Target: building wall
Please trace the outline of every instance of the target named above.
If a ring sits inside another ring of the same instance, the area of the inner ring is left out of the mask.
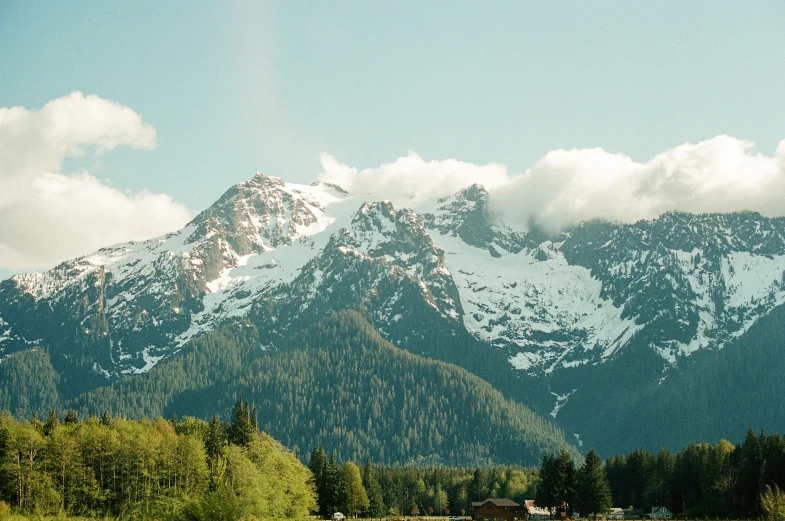
[[[496,519],[500,520],[511,521],[515,519],[522,520],[526,520],[526,511],[522,508],[506,510],[491,503],[486,503],[474,511],[472,518],[475,520],[492,520]]]

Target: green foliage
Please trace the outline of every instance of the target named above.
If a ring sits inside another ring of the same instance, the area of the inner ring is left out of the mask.
[[[675,455],[662,448],[656,455],[640,448],[625,456],[617,455],[609,459],[605,465],[614,505],[630,505],[647,510],[654,506],[667,506],[671,511],[691,517],[723,517],[734,516],[738,518],[759,517],[762,513],[764,491],[785,487],[785,438],[779,434],[770,435],[749,430],[743,444],[736,446],[726,440],[721,440],[715,444],[690,444]]]
[[[51,363],[49,353],[42,346],[11,354],[6,357],[0,365],[0,410],[9,411],[17,417],[30,417],[35,411],[46,411],[58,408],[60,400],[58,392],[59,377]]]
[[[576,486],[577,498],[577,508],[584,516],[590,515],[595,518],[603,516],[612,506],[612,501],[610,488],[603,464],[593,448],[585,457],[583,465],[578,469]]]
[[[317,512],[322,517],[328,517],[329,514],[326,499],[328,495],[326,491],[326,479],[327,459],[323,447],[319,446],[314,448],[311,454],[308,467],[312,474],[313,478],[314,487],[317,493]]]
[[[84,422],[61,424],[51,415],[46,423],[20,422],[0,413],[0,500],[12,506],[22,514],[50,515],[55,514],[83,515],[110,514],[130,519],[217,519],[306,517],[314,502],[310,472],[284,447],[265,434],[255,433],[246,446],[224,445],[212,458],[206,453],[205,440],[209,438],[209,424],[192,418],[171,423],[162,419],[131,421],[104,416],[104,422],[92,416]],[[214,472],[217,460],[221,462],[222,472]]]
[[[353,462],[347,462],[343,467],[342,485],[343,484],[341,497],[343,510],[350,516],[355,517],[361,512],[369,508],[370,504],[362,479],[359,469]]]
[[[565,448],[577,457],[577,452],[554,425],[522,405],[508,399],[484,381],[456,366],[430,360],[397,348],[385,341],[363,317],[353,312],[341,312],[323,320],[292,340],[280,342],[291,347],[275,351],[260,351],[261,340],[252,324],[218,330],[193,342],[188,352],[154,368],[149,374],[134,376],[84,396],[74,403],[83,412],[112,408],[115,413],[135,417],[186,415],[207,418],[216,410],[229,410],[242,397],[254,403],[259,411],[259,427],[305,458],[310,447],[321,445],[333,448],[339,461],[361,461],[369,455],[376,461],[390,463],[485,465],[492,464],[537,464],[544,453]],[[245,422],[245,409],[238,411]]]
[[[785,359],[782,355],[782,347],[785,343],[785,307],[780,306],[758,321],[743,334],[719,350],[701,350],[680,361],[678,369],[669,369],[663,376],[663,360],[650,346],[658,345],[656,339],[638,336],[611,361],[595,366],[590,365],[553,374],[551,385],[556,389],[572,389],[580,381],[580,391],[571,396],[568,404],[559,411],[558,420],[567,432],[580,432],[581,439],[586,445],[595,447],[602,458],[617,453],[627,453],[641,447],[657,451],[661,446],[675,452],[693,441],[716,442],[725,437],[737,443],[742,442],[749,426],[763,427],[771,431],[785,431],[785,400],[770,398],[785,396]],[[651,310],[668,309],[652,305]]]
[[[543,462],[540,471],[540,480],[537,487],[536,498],[537,504],[552,511],[564,505],[569,509],[574,505],[576,483],[575,468],[573,460],[570,454],[563,450],[556,455],[547,455],[543,458]]]
[[[776,485],[773,487],[767,486],[760,498],[761,507],[764,513],[766,521],[785,521],[785,494]]]
[[[253,418],[249,405],[247,401],[239,400],[232,409],[231,418],[231,424],[229,427],[227,436],[229,443],[241,446],[247,446],[253,439],[256,432],[256,409],[254,406]]]
[[[387,511],[383,498],[381,489],[369,456],[364,466],[362,474],[362,483],[366,491],[368,497],[369,503],[367,510],[368,517],[375,518],[381,518]]]

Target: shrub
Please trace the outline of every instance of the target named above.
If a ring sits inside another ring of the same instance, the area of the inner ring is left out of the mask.
[[[767,521],[785,521],[785,494],[775,485],[773,488],[768,486],[761,495],[760,501]]]

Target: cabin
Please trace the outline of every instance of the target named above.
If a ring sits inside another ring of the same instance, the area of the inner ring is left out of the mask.
[[[526,506],[505,498],[489,498],[483,501],[471,503],[472,511],[472,519],[475,521],[522,521],[528,519],[528,511]]]
[[[670,510],[663,506],[654,506],[651,513],[645,514],[646,519],[673,519],[673,514]]]

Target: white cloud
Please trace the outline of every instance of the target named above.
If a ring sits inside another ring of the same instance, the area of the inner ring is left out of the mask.
[[[418,202],[449,195],[474,183],[480,183],[490,189],[510,181],[506,166],[494,163],[482,166],[451,159],[440,161],[426,161],[413,151],[406,156],[402,156],[392,163],[384,164],[379,167],[360,170],[341,163],[333,156],[323,153],[321,157],[322,172],[318,180],[337,184],[349,192],[393,200],[402,199]]]
[[[69,175],[62,172],[64,160],[69,157],[103,153],[123,145],[139,149],[151,149],[155,146],[156,130],[130,108],[95,96],[76,92],[49,102],[39,110],[30,110],[23,107],[0,108],[0,268],[22,270],[47,268],[59,262],[113,243],[152,237],[179,228],[190,218],[190,211],[167,195],[144,192],[128,194],[110,186],[85,171]]]
[[[413,205],[425,199],[447,195],[473,183],[484,184],[491,194],[491,209],[512,224],[525,225],[533,221],[553,232],[585,220],[599,218],[628,222],[655,217],[671,209],[697,213],[712,212],[757,211],[768,216],[785,215],[785,140],[780,145],[773,157],[755,151],[753,143],[722,135],[696,144],[687,143],[667,150],[645,163],[640,163],[623,154],[613,154],[598,148],[551,151],[523,174],[510,174],[504,165],[493,163],[483,166],[452,160],[425,162],[415,152],[379,167],[359,170],[340,163],[333,157],[323,153],[320,180],[337,183],[351,192],[389,199],[409,199]]]

